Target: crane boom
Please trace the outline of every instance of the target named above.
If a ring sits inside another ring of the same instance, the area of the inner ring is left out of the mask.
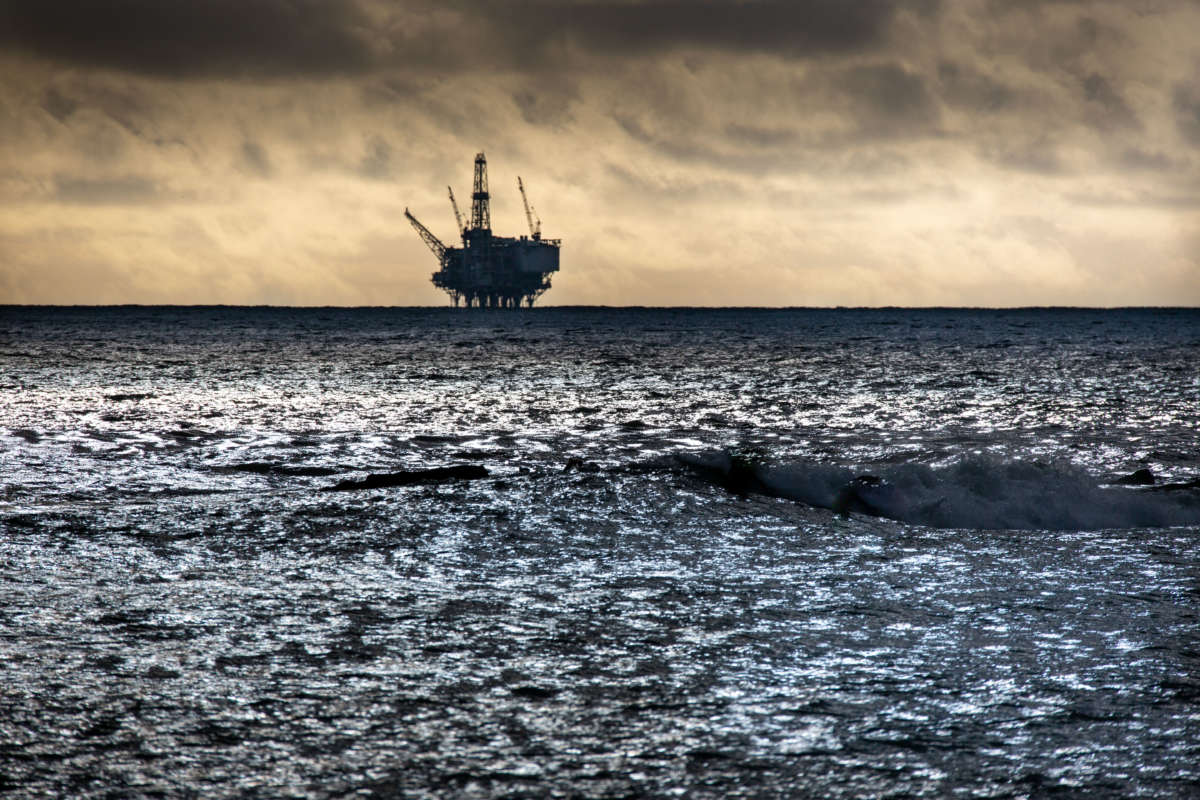
[[[522,179],[518,175],[518,184],[524,205],[524,209],[531,237],[536,239],[540,238],[540,224],[535,227],[533,215],[527,197],[524,185]]]
[[[415,218],[406,207],[405,215],[420,236],[434,253],[440,262],[444,261],[447,248],[438,238]]]
[[[465,228],[462,216],[457,205],[452,189],[449,185],[448,188],[449,198],[456,218],[458,230],[461,235]]]

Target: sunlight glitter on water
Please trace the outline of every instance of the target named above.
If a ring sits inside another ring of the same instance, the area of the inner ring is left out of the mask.
[[[10,667],[0,705],[0,787],[18,797],[172,793],[403,796],[909,796],[1025,797],[1052,790],[1103,796],[1178,797],[1197,782],[1195,556],[1200,520],[1193,495],[1110,486],[1112,479],[1146,466],[1163,482],[1195,478],[1195,391],[1186,368],[1200,356],[1200,318],[1163,312],[689,312],[560,311],[468,317],[421,311],[298,312],[147,310],[113,321],[101,311],[27,311],[0,345],[6,388],[0,388],[0,654]],[[486,467],[486,479],[345,492],[322,491],[344,478],[461,463]],[[903,496],[863,483],[859,507],[840,514],[828,507],[852,476],[876,475]],[[708,454],[743,473],[698,470],[679,457]],[[905,339],[890,322],[934,322]]]

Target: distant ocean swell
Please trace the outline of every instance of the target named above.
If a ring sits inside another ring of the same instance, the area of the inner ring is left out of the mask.
[[[234,435],[189,428],[130,437],[96,431],[49,435],[24,427],[6,431],[14,446],[31,454],[41,448],[48,465],[56,460],[50,452],[70,447],[73,458],[95,459],[102,472],[71,487],[56,487],[55,478],[30,471],[23,474],[24,491],[9,490],[6,512],[21,515],[49,505],[102,503],[177,495],[317,491],[364,481],[363,488],[398,487],[426,483],[456,483],[465,477],[538,483],[559,473],[595,473],[598,479],[696,481],[739,494],[780,498],[842,516],[876,517],[933,528],[970,530],[1079,531],[1200,525],[1200,481],[1179,463],[1165,476],[1146,471],[1105,475],[1065,459],[978,454],[883,463],[839,462],[835,459],[773,454],[760,444],[722,449],[680,449],[650,430],[641,433],[644,457],[618,455],[593,442],[581,451],[576,441],[551,439],[526,452],[507,434],[482,440],[475,436],[349,437],[358,444],[341,442],[342,436]],[[133,475],[116,466],[174,457],[178,468]],[[203,458],[188,455],[203,450]]]

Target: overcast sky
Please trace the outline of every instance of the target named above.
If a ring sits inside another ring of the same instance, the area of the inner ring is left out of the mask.
[[[563,237],[562,269],[541,304],[674,305],[1200,305],[1200,0],[584,0],[385,1],[381,0],[0,0],[0,303],[193,303],[335,305],[445,305],[448,298],[428,282],[436,260],[402,217],[405,206],[448,243],[456,230],[445,186],[468,204],[473,155],[487,153],[496,234],[527,232],[515,179],[522,176],[548,236]]]

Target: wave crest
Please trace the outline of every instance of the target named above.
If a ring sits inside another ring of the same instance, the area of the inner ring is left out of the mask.
[[[772,463],[727,450],[702,453],[680,453],[677,458],[691,471],[738,493],[761,493],[843,513],[859,513],[937,528],[1034,530],[1096,530],[1110,528],[1156,528],[1200,524],[1200,494],[1195,483],[1161,487],[1138,488],[1108,484],[1073,463],[1004,459],[982,455],[966,457],[943,467],[913,463],[875,467],[869,473],[841,465],[806,461]]]

